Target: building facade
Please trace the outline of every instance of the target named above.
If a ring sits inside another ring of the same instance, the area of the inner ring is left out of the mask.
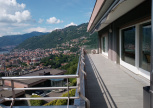
[[[151,64],[151,0],[108,0],[97,0],[88,25],[88,32],[92,33],[96,31],[98,31],[99,46],[99,54],[103,54],[102,55],[118,64],[122,65],[123,66],[136,74],[141,75],[146,78],[150,80]]]

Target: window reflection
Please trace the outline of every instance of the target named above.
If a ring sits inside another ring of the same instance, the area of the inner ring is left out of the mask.
[[[103,38],[102,36],[102,49],[105,54],[109,53],[108,52],[108,36],[104,36]]]
[[[135,27],[129,27],[131,28],[123,29],[122,32],[122,55],[121,56],[122,60],[132,65],[135,65]]]
[[[140,67],[145,70],[150,72],[151,70],[151,64],[150,66],[151,59],[151,55],[150,57],[151,53],[151,23],[148,23],[140,25]]]
[[[105,37],[103,37],[103,51],[104,53],[106,48],[104,47],[106,47],[105,44],[106,44],[105,41]]]

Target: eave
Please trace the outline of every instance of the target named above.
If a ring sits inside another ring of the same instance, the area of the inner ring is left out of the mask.
[[[97,17],[92,21],[95,22],[90,25],[90,27],[88,24],[89,29],[88,27],[88,32],[92,33],[91,34],[102,29],[114,21],[128,12],[140,4],[144,1],[146,0],[115,0],[109,7],[102,16],[100,13],[97,13]],[[100,19],[99,20],[95,19],[98,17],[100,17]],[[107,5],[109,4],[104,4]],[[102,7],[101,10],[103,9]]]

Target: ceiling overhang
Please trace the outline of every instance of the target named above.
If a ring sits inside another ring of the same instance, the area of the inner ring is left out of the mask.
[[[94,23],[96,23],[94,27],[93,24],[88,32],[92,33],[96,31],[98,31],[102,29],[114,21],[128,12],[143,2],[145,0],[119,0],[115,5],[111,4],[114,6],[110,6],[110,8],[106,11],[107,13],[102,16],[99,16],[102,18],[98,21]],[[103,9],[102,7],[101,9]]]

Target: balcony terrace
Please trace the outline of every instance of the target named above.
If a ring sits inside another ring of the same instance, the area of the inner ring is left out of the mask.
[[[91,108],[143,108],[143,87],[149,85],[149,80],[146,79],[141,76],[137,75],[134,74],[125,68],[117,64],[106,58],[100,54],[88,54],[86,55],[85,56],[85,71],[87,72],[86,83],[86,88],[85,86],[86,92],[86,96],[90,101]]]

